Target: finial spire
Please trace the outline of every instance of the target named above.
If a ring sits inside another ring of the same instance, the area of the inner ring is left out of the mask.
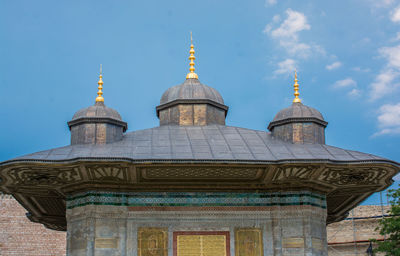
[[[186,79],[198,79],[198,75],[194,72],[195,70],[195,66],[194,68],[195,63],[194,62],[195,58],[194,54],[195,52],[193,42],[192,35],[192,31],[191,34],[191,44],[189,53],[190,53],[189,59],[190,61],[190,69],[189,67],[190,72],[187,74]]]
[[[98,95],[96,99],[96,102],[104,102],[104,99],[102,95],[103,94],[102,89],[103,89],[102,72],[102,66],[100,63],[100,72],[98,84],[98,91],[97,93]]]
[[[294,89],[294,93],[295,99],[294,97],[293,103],[301,103],[301,99],[299,97],[299,86],[297,76],[297,72],[295,69]]]

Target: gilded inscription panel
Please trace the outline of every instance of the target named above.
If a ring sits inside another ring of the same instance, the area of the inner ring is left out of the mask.
[[[186,232],[174,232],[174,256],[230,256],[229,243],[229,232],[217,232],[212,231],[208,232],[206,231],[194,232],[188,231]]]
[[[255,228],[239,228],[235,229],[235,256],[263,256],[263,252],[262,233],[261,229]]]
[[[168,256],[168,233],[166,228],[138,228],[138,256]]]
[[[226,256],[226,239],[224,235],[179,235],[177,238],[177,256]]]
[[[114,249],[118,248],[118,239],[116,238],[95,238],[95,248],[109,248]]]
[[[282,247],[285,248],[304,248],[304,238],[294,237],[290,238],[283,238],[282,241]]]

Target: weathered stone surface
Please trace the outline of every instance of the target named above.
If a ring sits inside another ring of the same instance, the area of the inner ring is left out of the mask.
[[[176,244],[173,240],[177,233],[183,234],[220,234],[228,232],[230,239],[228,243],[230,255],[244,256],[281,255],[327,255],[326,230],[326,209],[306,204],[292,205],[293,200],[283,197],[273,199],[274,205],[267,207],[255,206],[251,208],[229,206],[229,203],[222,203],[225,207],[220,208],[215,207],[173,206],[162,206],[168,202],[173,205],[181,201],[182,197],[172,198],[168,197],[156,198],[148,194],[144,203],[158,202],[156,207],[123,206],[123,200],[117,206],[106,197],[101,200],[110,205],[91,204],[72,207],[67,210],[69,244],[86,242],[86,246],[80,245],[79,248],[70,247],[68,255],[137,255],[147,256],[150,248],[156,255],[165,256],[164,246],[170,256],[176,254]],[[206,205],[214,200],[204,194],[205,198],[184,198],[193,204]],[[255,199],[248,199],[243,202],[243,195],[236,198],[233,194],[223,200],[245,204],[251,204]],[[133,204],[140,202],[140,198],[136,198],[134,202],[128,196],[127,200]],[[96,245],[96,241],[103,241],[101,248]],[[258,200],[265,200],[261,196]]]

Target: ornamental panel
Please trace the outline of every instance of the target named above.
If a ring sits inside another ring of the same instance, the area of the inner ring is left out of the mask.
[[[230,256],[230,251],[229,247],[230,245],[229,232],[225,231],[183,231],[181,232],[174,232],[174,244],[173,255],[176,256]]]
[[[78,167],[68,168],[32,168],[22,167],[20,168],[15,168],[8,171],[6,175],[13,185],[63,185],[77,182],[83,179]]]
[[[262,230],[258,228],[239,228],[235,229],[235,256],[263,256]]]
[[[251,168],[229,167],[199,167],[190,166],[186,167],[147,167],[137,168],[140,170],[141,174],[144,179],[153,180],[162,179],[170,180],[185,179],[196,180],[212,179],[247,180],[255,180],[261,177],[263,173],[264,168]]]
[[[272,180],[274,182],[284,182],[296,180],[309,180],[314,173],[316,171],[317,167],[311,166],[283,166],[285,167],[281,167],[277,168],[274,176]]]
[[[96,165],[92,166],[87,166],[88,173],[90,174],[91,179],[96,180],[115,182],[128,182],[128,172],[129,168],[124,166],[114,165],[106,166],[108,165]]]
[[[388,173],[387,169],[379,168],[371,168],[365,167],[367,168],[331,168],[324,170],[318,180],[321,181],[336,185],[378,185]]]
[[[154,228],[142,227],[138,229],[138,256],[168,256],[168,233],[166,228]]]

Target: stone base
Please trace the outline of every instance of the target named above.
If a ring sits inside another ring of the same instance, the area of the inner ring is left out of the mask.
[[[109,256],[113,255],[162,256],[193,256],[197,255],[220,256],[305,255],[327,255],[326,228],[326,206],[324,197],[318,194],[303,192],[266,193],[124,193],[90,192],[72,197],[68,200],[67,211],[68,232],[67,237],[67,255],[74,256]]]

